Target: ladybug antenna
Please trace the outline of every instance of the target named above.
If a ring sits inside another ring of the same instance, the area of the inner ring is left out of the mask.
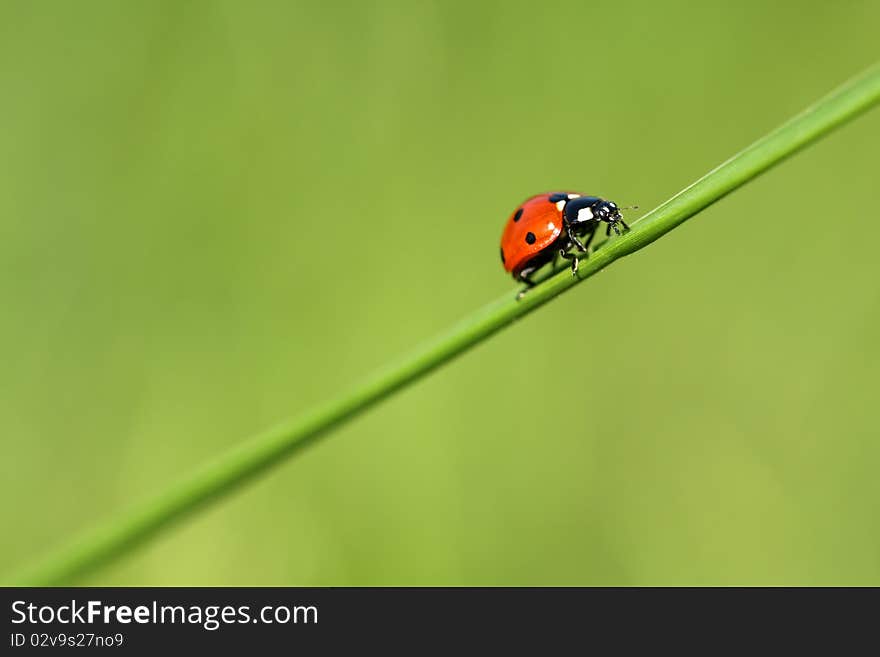
[[[639,205],[632,205],[630,206],[623,207],[617,208],[620,210],[634,210],[639,209]]]

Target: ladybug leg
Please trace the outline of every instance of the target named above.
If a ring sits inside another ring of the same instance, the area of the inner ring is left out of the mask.
[[[572,243],[577,247],[580,252],[586,252],[586,248],[584,244],[580,241],[576,234],[569,228],[567,231],[568,237],[571,243]]]
[[[527,286],[525,289],[519,291],[516,297],[517,302],[526,294],[526,292],[537,284],[529,277],[536,271],[536,268],[532,267],[523,270],[518,276],[518,280]]]
[[[607,224],[606,235],[610,236],[610,233],[612,229],[616,235],[620,237],[621,232],[617,224],[620,223],[624,226],[625,230],[629,230],[628,225],[624,223],[622,219],[619,219],[614,221]]]
[[[579,260],[578,255],[569,253],[564,250],[560,250],[559,255],[563,258],[572,262],[571,267],[572,274],[575,276],[578,270]]]
[[[599,224],[596,222],[591,222],[592,224],[587,235],[586,241],[583,244],[578,237],[570,227],[566,230],[570,241],[583,253],[590,253],[590,245],[594,237]]]

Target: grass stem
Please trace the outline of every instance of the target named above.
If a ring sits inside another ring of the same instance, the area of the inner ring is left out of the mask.
[[[567,269],[556,272],[517,302],[515,290],[510,291],[404,357],[343,394],[299,418],[281,424],[254,437],[210,462],[150,501],[73,542],[35,566],[12,577],[12,584],[55,585],[69,582],[130,552],[173,524],[229,494],[354,417],[451,360],[617,260],[643,248],[737,188],[880,101],[880,66],[875,66],[822,99],[791,120],[743,150],[646,215],[623,236],[606,241],[582,264],[576,277]]]

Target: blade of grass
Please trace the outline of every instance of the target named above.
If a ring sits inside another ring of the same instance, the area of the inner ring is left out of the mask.
[[[284,423],[257,436],[211,462],[149,502],[80,539],[14,579],[15,584],[54,585],[70,581],[129,552],[175,522],[236,489],[336,427],[418,379],[617,260],[644,247],[754,177],[880,101],[880,65],[874,66],[724,163],[646,215],[624,236],[607,241],[583,262],[576,277],[565,271],[556,272],[517,302],[512,291],[462,321],[395,364],[390,365],[345,394],[298,419]]]

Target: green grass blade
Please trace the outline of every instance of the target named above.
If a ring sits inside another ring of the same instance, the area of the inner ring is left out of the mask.
[[[880,66],[875,66],[818,102],[776,130],[762,138],[644,216],[626,235],[608,241],[582,264],[576,278],[568,270],[557,272],[517,302],[513,290],[459,323],[440,336],[339,397],[299,419],[282,424],[250,440],[206,465],[156,498],[57,552],[33,569],[18,574],[13,583],[33,585],[63,584],[110,562],[149,540],[170,525],[229,493],[348,420],[425,375],[620,258],[641,249],[741,185],[880,101]]]

